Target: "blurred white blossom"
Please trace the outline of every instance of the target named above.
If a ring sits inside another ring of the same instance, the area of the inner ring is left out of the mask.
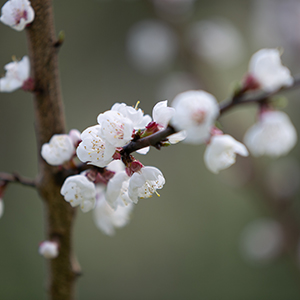
[[[188,91],[180,94],[176,96],[172,103],[172,105],[175,109],[176,112],[171,121],[171,124],[178,130],[185,130],[187,135],[185,142],[193,144],[200,144],[205,142],[210,136],[210,132],[215,121],[219,114],[219,107],[217,101],[214,96],[204,91],[198,90],[200,91]]]
[[[55,166],[61,165],[66,162],[70,160],[73,156],[75,152],[75,149],[72,140],[69,135],[65,134],[57,134],[53,135],[49,142],[44,144],[43,145],[41,149],[41,155],[48,164]]]
[[[268,92],[276,91],[282,87],[286,86],[290,86],[293,84],[294,80],[290,73],[289,69],[282,65],[280,56],[282,55],[278,49],[261,49],[252,56],[249,63],[249,74],[257,81],[260,86],[260,88]]]
[[[1,78],[0,79],[0,92],[11,92],[16,90],[22,87],[25,81],[29,79],[30,73],[30,64],[28,56],[24,56],[21,61],[14,61],[7,64],[6,64],[4,68],[6,71],[5,77]]]
[[[253,262],[264,263],[268,262],[277,257],[280,253],[282,249],[284,236],[283,235],[283,231],[280,224],[276,221],[271,219],[263,218],[265,219],[259,219],[252,222],[246,226],[241,235],[241,247],[242,255],[248,260]]]
[[[19,31],[23,30],[27,24],[31,23],[34,19],[35,14],[30,2],[31,1],[25,0],[8,0],[3,6],[1,10],[1,14],[0,21],[6,25],[7,25],[16,30]]]
[[[159,99],[173,99],[177,94],[190,90],[194,90],[200,88],[199,84],[199,80],[198,80],[191,74],[184,72],[180,72],[176,71],[178,72],[172,72],[167,74],[167,76],[163,79],[161,81],[159,85],[156,98]]]
[[[248,156],[248,152],[245,146],[241,143],[237,141],[229,135],[216,135],[212,136],[210,141],[205,151],[204,156],[204,161],[208,169],[212,172],[217,174],[219,171],[227,168],[234,164],[236,160],[236,154],[243,156]]]
[[[149,166],[145,166],[140,169],[140,171],[134,173],[129,181],[128,192],[129,197],[134,203],[138,203],[138,198],[147,198],[152,197],[152,193],[157,193],[156,190],[161,189],[165,183],[165,179],[161,171],[155,167]]]
[[[79,145],[76,150],[76,153],[78,157],[82,162],[86,162],[93,165],[100,167],[105,167],[108,163],[112,161],[112,157],[115,152],[115,147],[109,143],[107,143],[100,137],[101,133],[101,125],[96,125],[87,128],[82,132],[81,137],[82,142]]]
[[[219,68],[228,68],[233,67],[241,62],[245,55],[245,47],[242,35],[234,25],[228,20],[220,18],[216,18],[208,20],[204,20],[194,23],[189,30],[188,35],[191,47],[194,53],[198,56],[205,62],[207,62]]]
[[[129,31],[127,39],[127,49],[130,60],[138,70],[147,73],[157,72],[165,69],[172,63],[177,51],[177,41],[175,36],[171,29],[165,24],[161,22],[152,20],[145,20],[147,21],[142,21],[134,25]]]
[[[244,137],[244,141],[252,155],[256,156],[260,156],[265,155],[275,157],[287,154],[295,145],[297,141],[297,133],[287,114],[283,112],[279,111],[272,111],[268,110],[270,111],[265,111],[260,114],[260,118],[258,122],[248,129]]]
[[[87,212],[91,210],[95,207],[96,195],[96,191],[95,184],[87,179],[87,177],[83,175],[74,175],[68,177],[65,181],[60,191],[66,201],[69,202],[72,207],[79,206],[83,212]]]
[[[51,259],[55,258],[59,255],[59,251],[57,242],[49,241],[43,241],[39,246],[39,254],[46,258],[47,259]]]
[[[105,198],[104,187],[97,185],[96,189],[97,193],[97,199],[96,206],[93,212],[94,220],[97,227],[105,234],[110,236],[115,234],[115,228],[123,227],[128,224],[133,207],[132,203],[125,206],[118,206],[115,210],[110,207]]]

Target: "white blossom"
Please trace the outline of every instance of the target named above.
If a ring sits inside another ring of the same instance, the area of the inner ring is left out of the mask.
[[[241,62],[245,55],[245,47],[242,35],[236,27],[229,20],[221,18],[213,18],[211,19],[198,21],[191,26],[188,33],[192,50],[194,51],[196,55],[204,61],[213,65],[218,68],[229,68],[235,66]]]
[[[96,191],[97,189],[97,199],[96,206],[93,212],[94,220],[97,227],[105,234],[110,236],[115,234],[115,228],[124,227],[128,223],[130,219],[130,215],[132,211],[133,207],[132,202],[126,206],[118,206],[115,210],[110,207],[105,198],[105,194],[103,188],[97,184]]]
[[[140,129],[145,128],[146,125],[150,122],[151,122],[151,117],[148,115],[144,115],[143,111],[139,108],[139,109],[129,106],[124,103],[115,103],[110,110],[120,112],[123,116],[131,120],[133,124],[134,129]]]
[[[282,55],[278,49],[261,49],[252,56],[249,65],[249,72],[260,85],[263,90],[270,92],[277,90],[284,86],[290,86],[293,84],[294,80],[290,73],[289,69],[282,65],[280,56]]]
[[[134,125],[132,121],[121,113],[117,111],[110,110],[98,115],[97,121],[101,125],[101,129],[100,136],[106,141],[115,147],[123,147],[131,140],[134,128]]]
[[[244,141],[252,155],[256,156],[260,156],[265,155],[275,157],[281,156],[287,154],[295,145],[297,141],[297,133],[287,114],[283,112],[279,111],[266,111],[261,113],[259,121],[251,127],[249,128],[244,137]]]
[[[79,206],[83,212],[87,212],[91,210],[95,207],[96,195],[96,191],[94,183],[88,180],[86,176],[82,175],[74,175],[68,177],[65,181],[62,187],[60,192],[64,197],[67,202],[69,202],[72,207]]]
[[[284,244],[284,235],[283,230],[281,226],[277,221],[267,218],[255,220],[248,224],[242,233],[241,240],[241,248],[243,256],[248,260],[254,262],[262,263],[266,263],[271,261],[277,257],[281,252],[283,248]]]
[[[152,193],[157,193],[156,190],[162,188],[165,183],[165,179],[161,171],[154,167],[151,166],[141,167],[140,171],[134,173],[129,181],[128,192],[129,197],[134,203],[138,203],[138,198],[147,198],[152,197]]]
[[[41,155],[45,160],[48,164],[55,166],[61,165],[71,159],[75,152],[75,149],[72,141],[68,134],[56,134],[54,135],[53,135],[49,142],[44,144],[43,145],[41,149]]]
[[[107,185],[106,196],[107,201],[112,208],[115,209],[119,206],[126,206],[133,201],[128,197],[128,189],[130,177],[127,175],[125,171],[121,171],[121,172],[116,173],[109,181]]]
[[[81,134],[79,130],[75,129],[71,129],[69,132],[69,136],[71,139],[73,143],[74,147],[77,147],[78,143],[81,141]]]
[[[123,160],[114,160],[107,165],[106,169],[110,171],[112,171],[116,173],[120,172],[125,170],[125,166],[123,162],[121,161]]]
[[[175,113],[175,109],[172,107],[168,107],[167,105],[168,101],[166,99],[165,101],[161,101],[156,104],[153,108],[152,113],[153,121],[155,121],[160,127],[165,128],[166,128],[169,123],[169,122]]]
[[[11,92],[21,88],[26,80],[29,79],[30,73],[30,64],[28,56],[24,56],[21,61],[14,61],[7,64],[6,64],[4,68],[6,71],[5,77],[1,78],[0,81],[0,92]]]
[[[229,135],[213,135],[208,145],[204,154],[204,161],[208,169],[212,172],[217,174],[219,171],[227,168],[234,164],[236,160],[236,154],[243,156],[248,156],[248,152],[245,146],[241,143],[237,141]]]
[[[153,109],[152,114],[153,121],[157,123],[160,129],[165,129],[168,125],[171,119],[174,115],[176,110],[172,107],[168,107],[167,105],[168,101],[166,99],[165,101],[161,101],[156,104]],[[185,130],[180,132],[176,133],[169,136],[168,139],[169,140],[171,144],[175,144],[185,139],[186,138],[186,134]]]
[[[31,23],[34,19],[35,14],[30,2],[31,1],[25,0],[8,0],[3,6],[1,10],[1,14],[0,21],[14,29],[18,31],[22,31],[25,27],[27,24]]]
[[[57,242],[49,241],[43,241],[39,246],[39,254],[46,258],[47,259],[51,259],[56,258],[59,254],[58,244]]]
[[[206,141],[210,136],[210,131],[215,121],[219,114],[219,107],[217,102],[214,96],[204,91],[195,91],[191,90],[177,95],[173,101],[172,105],[175,109],[176,112],[171,121],[171,124],[178,130],[186,130],[186,136],[185,142],[193,144],[200,144]]]
[[[81,137],[82,142],[79,145],[76,150],[76,153],[78,157],[82,162],[86,162],[93,165],[100,167],[105,167],[108,163],[112,161],[112,157],[115,152],[115,147],[108,143],[107,143],[100,137],[101,127],[100,125],[96,125],[87,128],[82,132]]]

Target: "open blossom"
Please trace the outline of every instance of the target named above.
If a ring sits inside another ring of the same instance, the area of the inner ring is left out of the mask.
[[[76,153],[78,157],[82,162],[86,162],[93,165],[100,167],[105,167],[108,163],[112,161],[112,157],[115,152],[115,147],[108,143],[107,143],[100,137],[101,127],[100,125],[96,125],[87,128],[82,132],[81,137],[82,142],[81,142],[76,150]]]
[[[132,211],[133,207],[132,203],[126,206],[118,206],[114,211],[111,207],[107,202],[105,198],[105,194],[102,186],[97,185],[96,189],[97,193],[96,197],[97,199],[96,206],[93,212],[94,220],[96,225],[101,231],[107,235],[115,235],[115,228],[124,227],[128,223],[130,219],[130,215]]]
[[[25,81],[29,79],[30,73],[30,64],[28,56],[24,56],[21,61],[14,61],[7,64],[6,64],[4,68],[6,71],[5,77],[1,78],[0,79],[0,92],[11,92],[16,90],[22,87]]]
[[[75,148],[78,146],[79,142],[81,142],[81,134],[79,130],[75,129],[71,129],[69,132],[69,136],[71,139]]]
[[[132,121],[121,113],[117,111],[110,110],[98,115],[97,121],[101,126],[101,130],[100,134],[101,138],[115,147],[122,147],[126,145],[131,139],[134,128],[134,125]]]
[[[153,121],[156,122],[161,129],[165,129],[168,125],[171,119],[174,115],[176,110],[172,107],[168,107],[167,104],[167,100],[163,101],[161,101],[156,104],[153,109],[152,113]],[[180,131],[180,132],[170,135],[168,138],[171,144],[175,144],[185,139],[186,137],[186,132],[184,131]]]
[[[257,156],[267,155],[268,156],[276,157],[287,154],[295,145],[297,141],[297,133],[287,114],[283,112],[279,111],[265,111],[261,113],[259,121],[251,127],[249,128],[244,137],[244,141],[250,151],[252,155]]]
[[[128,189],[130,177],[127,175],[125,171],[122,171],[115,174],[112,179],[110,179],[107,185],[106,196],[107,201],[110,206],[114,209],[115,209],[120,206],[126,206],[131,203],[132,203],[132,201],[129,197],[128,193]]]
[[[41,152],[41,156],[45,159],[48,164],[55,166],[61,165],[66,162],[70,160],[73,156],[75,152],[75,149],[72,140],[69,135],[65,134],[57,134],[53,135],[49,142],[50,143],[45,143],[42,147]]]
[[[57,257],[59,255],[58,244],[57,242],[49,241],[43,241],[39,246],[39,254],[43,256],[48,259],[52,259]]]
[[[25,27],[27,24],[31,23],[34,19],[35,14],[30,2],[31,1],[25,0],[8,0],[4,5],[1,10],[1,14],[0,21],[14,29],[18,31],[22,31]]]
[[[143,111],[139,108],[140,109],[137,109],[131,106],[129,106],[124,103],[115,103],[110,110],[120,112],[123,116],[131,120],[133,124],[134,129],[140,129],[145,128],[146,125],[150,122],[151,122],[151,117],[148,115],[144,115]]]
[[[249,73],[264,91],[271,92],[277,90],[284,86],[289,86],[293,84],[294,80],[290,73],[289,69],[281,64],[280,51],[277,49],[261,49],[253,55],[250,61],[249,66]]]
[[[237,141],[229,135],[213,135],[208,145],[204,154],[204,160],[207,167],[210,171],[217,174],[219,171],[227,168],[234,164],[236,160],[236,154],[243,156],[248,156],[248,152],[245,146],[241,143]]]
[[[87,212],[91,210],[95,207],[96,193],[95,184],[87,179],[87,177],[83,175],[74,175],[68,177],[65,181],[60,191],[66,201],[69,202],[72,207],[79,206],[83,212]]]
[[[178,130],[186,130],[186,136],[185,142],[193,144],[200,144],[204,142],[209,138],[211,129],[215,121],[219,114],[219,107],[217,102],[214,96],[204,91],[195,91],[191,90],[191,91],[184,92],[176,96],[173,101],[172,105],[175,109],[176,112],[171,121],[171,124]]]
[[[152,197],[153,192],[155,194],[157,189],[161,189],[165,183],[165,179],[161,171],[154,167],[151,166],[141,167],[140,171],[134,173],[129,181],[128,192],[129,197],[134,203],[138,203],[138,198],[147,198]]]

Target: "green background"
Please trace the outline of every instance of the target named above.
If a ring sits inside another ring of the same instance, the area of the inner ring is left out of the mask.
[[[236,165],[218,175],[211,174],[204,166],[203,157],[205,146],[191,146],[182,143],[159,151],[153,148],[147,156],[137,156],[144,164],[159,167],[166,179],[166,186],[160,191],[161,197],[141,200],[135,208],[129,225],[118,230],[114,237],[106,237],[94,225],[91,212],[86,214],[78,211],[74,233],[75,249],[83,271],[83,276],[79,279],[77,293],[79,299],[131,300],[140,299],[157,299],[252,300],[267,299],[271,300],[296,299],[300,297],[299,270],[294,260],[285,254],[268,264],[251,264],[244,260],[239,247],[241,232],[249,222],[259,217],[272,216],[272,212],[264,203],[261,188],[268,169],[274,162],[270,159],[239,159]],[[149,114],[157,101],[157,88],[170,71],[185,71],[184,66],[176,61],[167,69],[151,75],[140,73],[130,64],[126,51],[126,37],[131,26],[143,19],[159,19],[150,2],[117,0],[97,1],[93,0],[78,1],[54,0],[56,31],[64,30],[66,37],[65,42],[60,51],[60,72],[68,129],[76,128],[82,131],[87,127],[96,124],[96,115],[108,109],[116,102],[124,102],[132,106],[139,100],[144,111]],[[38,243],[44,239],[44,227],[42,203],[33,189],[11,184],[4,197],[5,212],[0,222],[0,299],[45,299],[46,269],[44,259],[38,255]],[[197,73],[207,91],[213,93],[219,102],[229,96],[233,80],[240,80],[246,71],[249,59],[254,52],[261,48],[282,46],[285,50],[283,59],[295,75],[300,72],[299,59],[300,40],[288,39],[285,29],[289,24],[274,33],[266,31],[271,25],[254,29],[253,21],[255,8],[255,1],[225,1],[212,0],[196,2],[192,14],[183,27],[202,19],[219,16],[229,19],[243,34],[246,51],[244,60],[237,66],[227,70],[219,69],[199,60],[195,61]],[[20,90],[13,93],[0,93],[0,128],[1,132],[0,171],[12,172],[16,171],[25,176],[34,177],[37,171],[33,110],[31,95]],[[26,34],[0,24],[0,69],[11,60],[11,56],[15,55],[20,58],[27,54]],[[225,115],[220,120],[225,131],[241,141],[246,130],[255,121],[256,113],[255,107],[241,107]],[[280,8],[291,18],[296,14],[289,7],[293,1],[261,1],[270,6],[275,28],[280,28],[282,21],[273,6]],[[299,112],[299,91],[286,92],[290,104],[285,108],[296,127],[300,129]],[[256,39],[255,30],[263,31],[270,39],[264,41]],[[299,162],[299,144],[288,154]],[[299,194],[293,197],[295,214],[299,216]],[[252,170],[259,187],[248,180]],[[6,2],[1,0],[1,6]]]

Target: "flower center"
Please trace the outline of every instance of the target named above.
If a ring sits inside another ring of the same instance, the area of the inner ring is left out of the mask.
[[[196,110],[196,111],[192,113],[192,120],[196,122],[198,125],[202,124],[205,120],[206,116],[206,111],[202,109],[200,109]]]
[[[26,20],[27,20],[27,11],[25,10],[21,11],[23,10],[16,9],[15,13],[14,11],[14,17],[17,25],[18,24],[19,24],[22,18]]]

